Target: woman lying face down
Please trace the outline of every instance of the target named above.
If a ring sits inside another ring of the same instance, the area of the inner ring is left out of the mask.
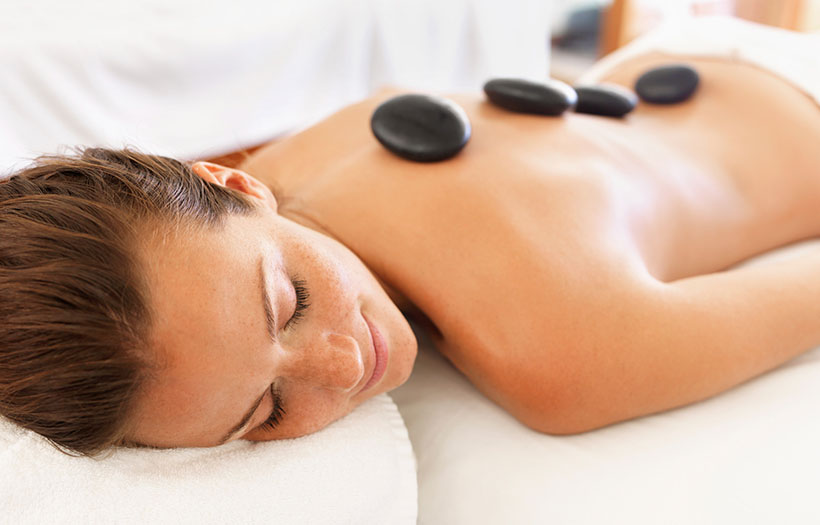
[[[624,120],[570,113],[559,118],[514,114],[489,105],[478,95],[452,97],[469,116],[474,132],[467,147],[449,161],[430,164],[409,162],[389,154],[372,136],[367,121],[384,96],[353,105],[297,135],[265,147],[234,169],[205,162],[187,163],[126,151],[87,149],[81,156],[45,158],[0,185],[0,414],[76,452],[92,454],[118,444],[213,446],[234,439],[263,440],[299,436],[321,429],[372,396],[400,385],[410,375],[417,343],[400,310],[430,323],[437,348],[485,395],[533,430],[557,434],[580,432],[709,398],[820,344],[818,254],[763,267],[730,269],[734,264],[779,246],[820,235],[820,180],[817,176],[820,114],[815,103],[784,80],[758,68],[717,59],[692,60],[702,81],[693,99],[673,107],[640,106]],[[641,56],[614,71],[610,80],[629,86],[645,70],[670,58]]]

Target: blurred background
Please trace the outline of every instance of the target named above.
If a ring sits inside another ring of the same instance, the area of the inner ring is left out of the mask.
[[[732,16],[758,23],[795,31],[820,31],[820,1],[814,0],[551,0],[552,10],[550,19],[551,41],[551,55],[550,70],[551,76],[570,82],[577,78],[598,59],[667,21],[689,16]]]
[[[484,82],[493,76],[543,80],[549,75],[571,83],[599,58],[669,20],[723,14],[796,31],[812,31],[820,28],[820,0],[300,0],[294,3],[263,0],[0,0],[0,177],[43,153],[60,153],[74,145],[136,146],[145,151],[187,159],[201,158],[222,159],[298,131],[350,104],[391,86],[409,90],[441,93],[480,92]]]

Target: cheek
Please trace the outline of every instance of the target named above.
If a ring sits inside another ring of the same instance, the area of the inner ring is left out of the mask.
[[[295,438],[310,434],[322,429],[350,412],[354,408],[347,397],[343,395],[337,395],[318,390],[297,392],[293,389],[285,390],[283,386],[285,413],[281,423],[275,428],[271,430],[256,430],[248,434],[245,438],[250,441],[267,441],[271,440]]]
[[[400,319],[397,323],[395,331],[395,341],[394,351],[390,357],[390,369],[391,373],[390,382],[386,390],[390,390],[403,384],[409,377],[413,369],[418,350],[418,341],[407,320],[399,313]]]

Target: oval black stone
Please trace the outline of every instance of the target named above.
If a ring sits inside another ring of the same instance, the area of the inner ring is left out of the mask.
[[[685,64],[673,64],[650,69],[638,78],[635,85],[635,90],[643,101],[658,104],[671,104],[683,102],[692,96],[699,84],[699,76],[696,70]]]
[[[621,117],[632,111],[636,107],[638,99],[635,93],[619,85],[603,83],[597,85],[575,86],[578,98],[575,108],[575,112],[614,117]]]
[[[376,108],[371,118],[371,128],[374,135],[383,146],[400,157],[417,162],[431,162],[443,160],[453,156],[461,150],[470,138],[471,128],[469,120],[463,109],[452,101],[436,96],[416,94],[407,94],[394,97],[384,102]]]
[[[560,115],[575,104],[577,100],[577,93],[566,83],[553,79],[542,82],[538,82],[521,79],[505,78],[490,79],[484,84],[483,89],[489,100],[497,106],[516,112],[554,116]]]

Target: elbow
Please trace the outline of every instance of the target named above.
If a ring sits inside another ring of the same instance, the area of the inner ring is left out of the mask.
[[[565,436],[581,434],[605,426],[587,422],[580,422],[575,418],[553,413],[546,414],[542,412],[534,414],[514,414],[517,420],[529,428],[540,433],[556,436]]]
[[[533,407],[531,401],[520,407],[510,410],[513,416],[521,423],[531,429],[540,433],[557,436],[577,435],[602,427],[606,425],[593,420],[576,410],[560,409],[551,406],[547,408]]]
[[[530,381],[518,379],[510,384],[505,393],[506,409],[521,423],[531,429],[544,434],[559,436],[580,434],[606,426],[613,422],[609,408],[595,393],[593,389],[585,387],[583,382],[569,376],[564,378],[551,378],[545,381],[543,377],[537,377]]]

